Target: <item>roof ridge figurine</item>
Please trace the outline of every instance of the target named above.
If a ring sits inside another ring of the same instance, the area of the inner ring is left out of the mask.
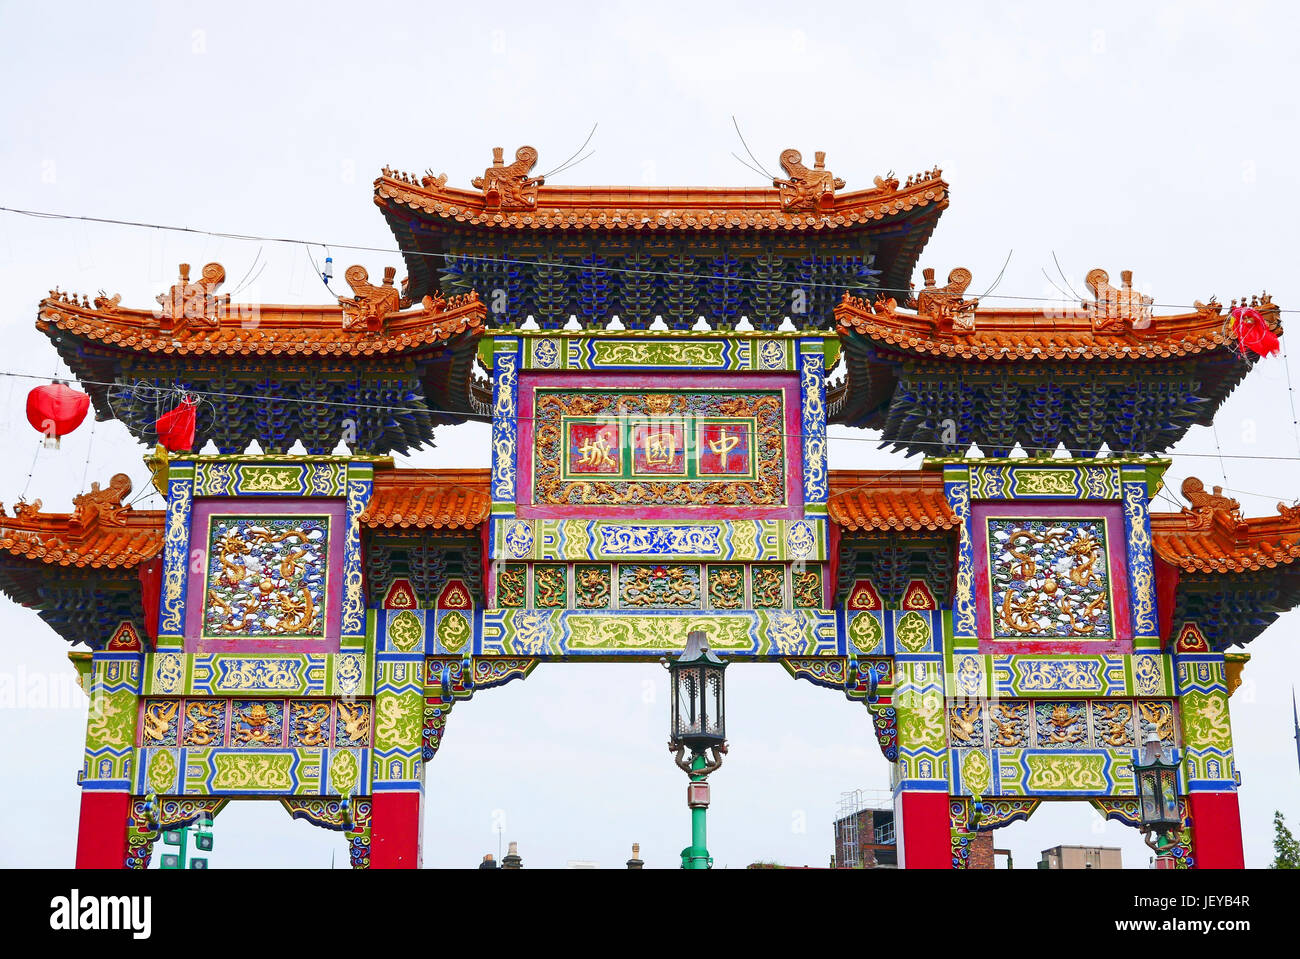
[[[517,148],[515,161],[508,165],[504,164],[502,147],[493,147],[493,165],[486,169],[482,177],[475,177],[471,182],[473,186],[483,191],[488,206],[502,210],[531,210],[536,204],[538,190],[545,182],[545,177],[532,177],[528,175],[538,161],[538,151],[532,146],[525,145]]]
[[[779,189],[782,208],[787,211],[804,210],[827,212],[834,207],[834,190],[844,188],[846,181],[825,169],[825,151],[816,151],[814,167],[810,169],[803,165],[801,152],[793,148],[787,148],[781,152],[779,159],[780,164],[787,174],[787,178],[773,178],[773,185]]]

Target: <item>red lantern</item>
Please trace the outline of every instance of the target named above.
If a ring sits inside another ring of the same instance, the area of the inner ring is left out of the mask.
[[[83,421],[89,409],[90,396],[61,383],[56,382],[31,389],[27,398],[26,413],[29,423],[46,437],[47,446],[51,440],[56,448],[59,444],[59,439],[75,430]]]
[[[158,418],[155,424],[158,442],[172,452],[191,450],[195,442],[196,426],[196,413],[197,401],[192,397],[187,395],[181,400],[181,405],[169,411]]]
[[[1278,337],[1268,327],[1260,312],[1250,307],[1238,307],[1232,310],[1232,315],[1236,323],[1236,330],[1238,341],[1242,347],[1262,357],[1272,356],[1280,351],[1280,343]]]

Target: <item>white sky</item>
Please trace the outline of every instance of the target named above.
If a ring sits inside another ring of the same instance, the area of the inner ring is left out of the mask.
[[[1279,4],[900,5],[680,4],[572,6],[441,4],[387,9],[322,2],[284,10],[269,4],[0,4],[0,205],[395,249],[370,190],[381,165],[446,173],[462,187],[490,163],[492,146],[536,145],[542,171],[568,157],[596,121],[595,155],[554,182],[574,184],[761,185],[737,160],[733,113],[765,167],[787,146],[828,152],[827,166],[856,189],[891,169],[901,175],[941,165],[953,196],[920,265],[971,268],[981,292],[1015,250],[997,294],[1052,297],[1053,252],[1077,291],[1088,268],[1134,269],[1135,284],[1169,306],[1269,290],[1284,308],[1300,306],[1294,269],[1297,227],[1295,6]],[[666,674],[654,665],[541,665],[530,679],[457,705],[426,784],[425,864],[469,866],[514,839],[528,867],[588,859],[619,867],[637,840],[649,866],[672,866],[690,838],[683,777],[666,751]],[[761,860],[824,866],[833,848],[831,825],[841,791],[889,784],[866,711],[834,693],[790,680],[777,664],[729,671],[729,758],[715,779],[709,846],[720,866]],[[147,305],[175,279],[176,263],[224,262],[232,288],[258,255],[260,244],[0,215],[0,371],[47,375],[58,369],[53,348],[33,327],[37,303],[50,287],[121,294],[126,305]],[[51,707],[0,701],[0,865],[71,865],[74,853],[85,703],[78,693]],[[1215,431],[1196,427],[1176,450],[1170,492],[1190,473],[1230,488],[1252,515],[1300,495],[1299,449],[1287,369],[1281,358],[1261,365],[1220,411]],[[1300,820],[1290,698],[1297,662],[1294,612],[1260,636],[1232,707],[1248,865],[1270,861],[1273,809]],[[143,449],[117,423],[85,425],[56,451],[42,451],[22,412],[30,381],[0,376],[0,500],[11,505],[26,488],[49,509],[69,509],[72,493],[124,470],[144,489]],[[241,803],[218,818],[213,866],[345,864],[342,838],[290,820],[277,804]],[[1130,866],[1148,858],[1134,831],[1102,822],[1083,804],[1063,804],[994,835],[1026,867],[1057,843],[1122,845]],[[0,682],[72,685],[65,644],[30,611],[0,602]],[[238,299],[314,303],[328,296],[301,247],[261,244],[262,272]],[[405,462],[422,466],[487,466],[486,430],[478,425],[440,431],[437,449]],[[868,433],[839,429],[832,443],[832,468],[881,468],[916,463],[877,451]],[[375,275],[399,256],[335,251],[336,271],[360,261]]]

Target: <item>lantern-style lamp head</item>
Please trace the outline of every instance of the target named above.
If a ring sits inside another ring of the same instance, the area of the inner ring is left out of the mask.
[[[1183,823],[1179,810],[1177,764],[1171,760],[1157,733],[1153,729],[1147,736],[1140,761],[1135,761],[1133,766],[1139,800],[1141,826],[1144,831],[1167,832],[1179,829]]]
[[[727,665],[709,650],[707,636],[703,630],[688,632],[687,644],[681,655],[669,663],[672,692],[670,739],[674,745],[682,745],[697,753],[722,746],[726,741],[725,725],[724,671]]]

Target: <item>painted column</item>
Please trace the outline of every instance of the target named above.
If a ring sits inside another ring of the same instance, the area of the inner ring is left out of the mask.
[[[898,755],[894,793],[899,867],[943,869],[952,868],[948,783],[948,760],[944,722],[944,693],[941,661],[937,655],[900,655],[896,658],[894,705],[897,717]]]
[[[422,739],[425,698],[423,690],[424,655],[419,651],[410,653],[376,652],[373,801],[371,824],[371,868],[419,868],[421,861],[421,837],[424,788],[424,761],[422,755]]]
[[[1186,784],[1188,812],[1191,822],[1192,846],[1195,868],[1244,868],[1244,855],[1230,725],[1227,688],[1223,653],[1178,654],[1174,656],[1183,744],[1182,770]]]
[[[94,652],[92,662],[84,766],[79,776],[82,792],[76,861],[77,868],[125,868],[131,800],[130,788],[133,779],[143,655],[139,653]]]
[[[373,797],[371,825],[370,868],[416,869],[422,866],[423,787],[416,791],[392,792],[376,792]]]

